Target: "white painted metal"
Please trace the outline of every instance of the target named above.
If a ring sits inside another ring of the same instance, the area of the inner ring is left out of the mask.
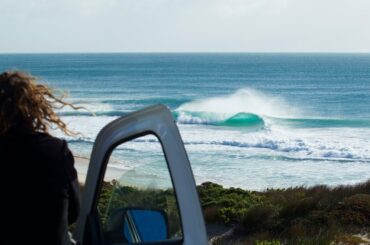
[[[181,216],[184,240],[183,245],[200,245],[207,244],[207,236],[202,212],[190,163],[179,132],[170,111],[164,105],[156,105],[133,113],[115,120],[102,129],[98,135],[94,145],[90,161],[83,197],[80,215],[77,224],[75,238],[80,244],[85,245],[82,241],[87,217],[92,211],[100,179],[103,178],[107,162],[107,155],[113,146],[146,132],[152,132],[160,139],[168,165],[176,193]]]

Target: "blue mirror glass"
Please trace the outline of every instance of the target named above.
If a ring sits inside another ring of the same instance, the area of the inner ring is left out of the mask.
[[[147,242],[163,241],[168,239],[168,227],[166,218],[164,212],[160,210],[132,209],[126,209],[124,216],[124,223],[123,228],[124,236],[128,242],[132,243]]]

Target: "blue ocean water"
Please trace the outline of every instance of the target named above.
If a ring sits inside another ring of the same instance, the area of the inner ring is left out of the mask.
[[[96,134],[107,123],[122,115],[153,104],[165,104],[171,109],[177,122],[190,158],[197,183],[212,181],[229,186],[237,186],[250,189],[263,189],[269,187],[283,187],[299,185],[327,184],[332,185],[354,183],[369,179],[370,172],[370,54],[260,54],[228,53],[206,54],[156,53],[152,54],[18,54],[0,55],[0,70],[17,69],[28,71],[50,85],[70,92],[70,102],[84,106],[94,112],[96,116],[87,111],[75,111],[65,108],[59,112],[71,129],[83,133],[75,137],[66,137],[55,131],[56,136],[65,137],[76,155],[89,156]],[[151,142],[146,140],[135,142],[138,148],[147,147]]]

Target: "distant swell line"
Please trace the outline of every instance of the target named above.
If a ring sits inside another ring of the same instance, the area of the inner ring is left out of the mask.
[[[88,144],[94,143],[94,139],[85,137],[79,137],[81,138],[67,139],[68,143],[90,143]],[[132,140],[132,142],[139,143],[156,143],[159,141],[156,139],[139,139],[141,138]]]
[[[184,145],[212,145],[232,147],[245,148],[253,148],[271,150],[275,152],[285,153],[289,154],[294,153],[303,153],[304,155],[298,157],[296,156],[275,156],[273,157],[283,158],[286,160],[321,160],[344,161],[349,161],[370,162],[370,158],[358,156],[350,152],[345,151],[340,149],[328,149],[323,151],[318,147],[312,147],[308,146],[302,142],[298,141],[296,145],[287,146],[282,142],[275,141],[271,140],[266,140],[262,142],[253,143],[233,141],[184,141]],[[84,143],[93,144],[94,140],[87,138],[82,138],[78,139],[73,139],[67,141],[70,143]],[[131,142],[136,143],[158,143],[158,139],[136,139]]]
[[[293,152],[308,151],[311,149],[310,148],[304,145],[299,146],[285,147],[281,147],[277,142],[272,140],[268,140],[263,142],[256,143],[252,143],[233,141],[228,141],[224,140],[226,141],[188,141],[183,144],[194,145],[214,145],[227,146],[243,148],[257,148],[273,150],[277,150],[281,152]]]
[[[273,123],[285,125],[289,126],[300,127],[318,128],[339,127],[366,128],[370,127],[370,120],[366,119],[345,119],[317,118],[291,118],[287,119],[283,118],[270,118],[273,122]]]
[[[188,141],[183,144],[190,145],[214,145],[235,147],[244,148],[256,148],[263,149],[272,150],[276,152],[287,153],[297,153],[302,152],[309,156],[313,155],[318,154],[318,156],[305,158],[310,159],[319,159],[323,160],[328,159],[338,160],[342,159],[354,161],[362,161],[366,162],[370,161],[370,158],[364,158],[356,155],[350,152],[346,152],[342,150],[338,149],[330,149],[320,152],[320,149],[307,146],[302,142],[297,142],[297,145],[285,146],[281,143],[276,141],[270,140],[263,141],[265,142],[252,143],[233,141]]]
[[[61,116],[88,116],[86,117],[93,116],[123,116],[127,114],[127,112],[120,110],[121,111],[116,110],[118,111],[101,111],[95,112],[79,111],[78,111],[58,112],[58,115]]]
[[[263,159],[272,160],[291,161],[319,161],[317,162],[324,161],[329,161],[345,163],[356,162],[366,163],[370,163],[370,158],[357,159],[345,158],[337,158],[317,157],[301,157],[287,156],[277,155],[279,156],[273,155],[253,155],[246,158],[251,159]]]

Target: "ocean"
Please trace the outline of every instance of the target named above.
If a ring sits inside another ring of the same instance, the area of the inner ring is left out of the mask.
[[[223,185],[255,190],[324,184],[331,185],[359,183],[370,178],[370,54],[313,54],[213,53],[129,53],[125,54],[0,54],[0,71],[15,69],[25,70],[38,77],[46,84],[69,92],[69,101],[86,107],[96,115],[84,110],[75,111],[65,108],[58,112],[71,129],[82,134],[75,136],[65,136],[56,130],[52,132],[57,136],[66,139],[75,155],[89,157],[96,135],[103,126],[118,117],[153,104],[164,104],[170,108],[177,123],[190,159],[197,184],[210,180]],[[144,140],[135,142],[131,150],[149,149],[153,141]],[[153,167],[151,174],[160,176],[161,171]],[[134,165],[121,168],[133,169]]]

